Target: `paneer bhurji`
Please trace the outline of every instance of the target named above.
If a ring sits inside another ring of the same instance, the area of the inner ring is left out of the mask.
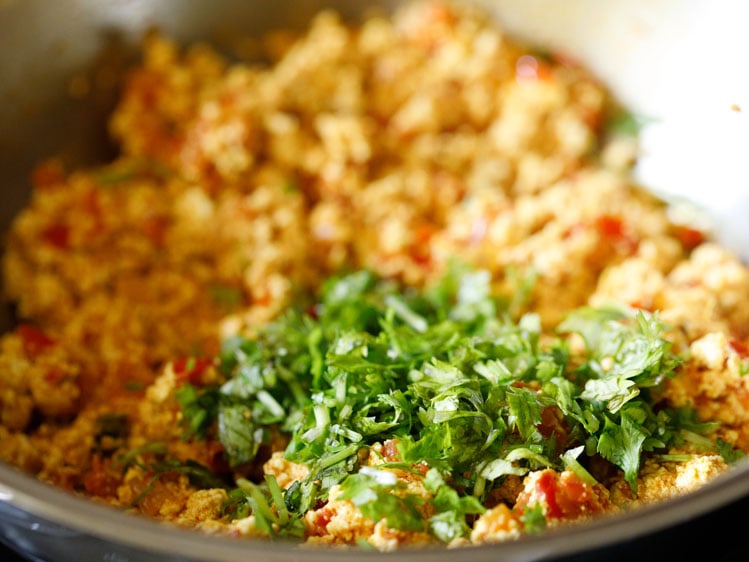
[[[393,549],[417,545],[459,546],[512,540],[556,526],[632,509],[690,492],[726,471],[749,447],[749,269],[705,232],[677,220],[668,204],[636,184],[631,171],[637,155],[636,122],[593,75],[562,53],[541,51],[515,41],[476,7],[433,0],[404,4],[389,16],[373,15],[354,26],[325,11],[303,33],[271,32],[257,43],[263,63],[225,58],[206,45],[181,46],[158,32],[144,38],[142,61],[127,74],[109,125],[119,155],[97,166],[69,170],[54,158],[37,166],[32,197],[9,231],[2,264],[5,295],[17,308],[18,325],[0,338],[0,459],[55,485],[105,505],[214,534]]]

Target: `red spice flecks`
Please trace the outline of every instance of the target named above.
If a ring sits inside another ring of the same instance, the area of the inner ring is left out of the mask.
[[[65,376],[64,370],[54,367],[47,371],[44,375],[44,381],[51,385],[57,385],[62,381]]]
[[[418,472],[423,476],[426,476],[430,468],[429,464],[424,461],[419,462],[411,465],[411,469],[412,468]]]
[[[637,249],[638,243],[630,232],[625,222],[619,216],[606,214],[598,217],[595,223],[597,229],[600,235],[605,239],[609,241],[622,251],[631,254]]]
[[[683,225],[675,226],[675,233],[681,244],[686,250],[691,251],[706,241],[707,238],[704,232],[694,228],[688,227]]]
[[[33,326],[26,324],[22,324],[16,329],[16,333],[21,337],[25,353],[32,358],[37,356],[55,345],[56,341],[41,330]]]
[[[256,294],[254,292],[253,297],[252,304],[258,306],[262,307],[269,306],[273,302],[272,293],[266,289]]]
[[[397,445],[398,441],[394,439],[391,439],[384,442],[381,449],[381,453],[384,459],[389,462],[395,462],[401,460],[399,451]]]
[[[653,312],[654,310],[652,303],[637,299],[639,300],[630,301],[629,305],[631,308],[643,310]]]
[[[436,233],[436,229],[432,224],[425,223],[414,227],[412,250],[412,258],[414,262],[422,266],[427,266],[431,263],[432,259],[430,248],[430,243],[433,237]]]
[[[42,239],[48,244],[58,249],[64,250],[70,247],[70,230],[68,226],[62,223],[55,223],[50,225],[41,232]]]
[[[733,339],[728,342],[730,347],[741,357],[744,358],[749,357],[749,347],[743,341]]]
[[[188,383],[194,385],[201,385],[203,382],[203,375],[209,367],[213,364],[213,360],[209,358],[199,357],[186,357],[175,360],[172,364],[172,368],[178,384]]]
[[[143,233],[151,242],[155,247],[160,248],[165,247],[166,235],[168,228],[168,219],[163,216],[156,215],[146,217],[142,223],[141,228]]]

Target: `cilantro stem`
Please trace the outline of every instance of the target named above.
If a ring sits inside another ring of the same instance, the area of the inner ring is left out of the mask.
[[[591,485],[597,484],[598,482],[577,460],[577,456],[584,450],[584,446],[580,446],[576,448],[568,450],[560,456],[561,457],[566,467],[574,473],[584,482]]]
[[[688,454],[662,454],[657,456],[657,459],[662,462],[687,462],[693,458],[694,458],[694,455]]]
[[[302,439],[309,442],[315,441],[322,436],[326,429],[330,424],[330,417],[328,408],[324,405],[320,404],[316,404],[313,409],[316,424],[302,435]]]
[[[476,497],[481,497],[485,490],[486,483],[486,479],[481,476],[477,476],[476,479],[473,490],[473,495]]]
[[[418,333],[424,333],[428,328],[428,323],[425,318],[411,310],[402,300],[394,295],[387,295],[385,299],[386,306],[390,307],[396,315]]]
[[[286,506],[282,492],[275,478],[272,474],[266,474],[264,477],[271,495],[271,499],[276,507],[279,523],[283,527],[289,522],[289,513]]]
[[[257,399],[267,408],[270,413],[276,417],[281,419],[285,416],[285,412],[283,408],[275,399],[271,394],[264,390],[257,391]]]
[[[680,434],[686,441],[704,448],[710,450],[715,449],[715,443],[708,438],[686,429],[681,429]]]
[[[323,470],[334,465],[343,460],[355,454],[361,445],[355,444],[351,444],[343,448],[320,459],[319,469]]]

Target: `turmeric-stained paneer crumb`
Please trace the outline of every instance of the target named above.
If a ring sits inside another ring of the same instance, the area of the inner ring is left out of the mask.
[[[519,515],[515,513],[505,504],[499,504],[478,518],[474,524],[470,535],[471,542],[476,544],[507,541],[519,538],[523,531],[523,526],[519,519]]]
[[[693,454],[687,455],[688,459],[682,462],[669,462],[659,463],[648,460],[644,465],[637,483],[636,496],[632,492],[631,488],[620,482],[612,486],[611,497],[612,503],[625,507],[641,504],[648,504],[669,499],[696,490],[718,475],[727,470],[728,466],[723,458],[718,455],[706,455]]]
[[[327,503],[319,509],[309,511],[305,514],[304,519],[306,530],[307,541],[313,544],[354,544],[361,539],[366,540],[372,535],[376,522],[366,518],[356,506],[350,501],[336,499],[340,494],[340,488],[334,487],[329,490]]]
[[[199,490],[191,494],[188,499],[185,508],[175,521],[178,524],[188,526],[195,526],[205,522],[216,520],[221,517],[223,504],[227,501],[227,495],[225,491],[221,489],[208,489],[206,490]]]
[[[309,474],[309,468],[302,464],[292,462],[286,459],[282,452],[278,451],[273,453],[271,457],[263,466],[263,472],[273,476],[282,488],[288,488],[292,483],[304,480]]]

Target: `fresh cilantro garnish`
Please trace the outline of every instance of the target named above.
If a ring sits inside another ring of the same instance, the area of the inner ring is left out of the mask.
[[[274,476],[266,474],[264,485],[258,485],[242,478],[238,480],[238,488],[230,492],[228,500],[224,506],[224,512],[230,514],[234,518],[244,518],[251,513],[255,519],[255,526],[269,538],[300,538],[304,532],[304,525],[298,514],[290,512],[284,499],[283,493]]]
[[[341,484],[342,493],[339,499],[352,501],[361,511],[364,516],[374,521],[385,519],[388,527],[409,531],[423,531],[425,527],[425,520],[419,509],[425,503],[421,496],[408,492],[404,483],[398,479],[395,473],[385,470],[367,467],[362,467],[358,473],[349,475]]]
[[[717,449],[719,453],[728,464],[733,464],[742,459],[747,455],[743,450],[737,449],[730,445],[730,444],[719,438],[716,443]]]
[[[547,523],[543,508],[543,506],[539,503],[526,507],[521,516],[521,520],[524,525],[525,532],[529,534],[537,534],[542,532],[546,529]]]
[[[137,467],[150,474],[150,479],[144,488],[127,507],[133,507],[139,504],[154,488],[157,482],[167,474],[183,474],[187,476],[191,485],[199,489],[228,488],[227,483],[216,475],[207,467],[193,460],[189,459],[183,461],[170,456],[166,445],[162,442],[150,442],[142,446],[130,450],[115,459],[115,466],[120,466],[123,474],[132,467]]]
[[[368,517],[402,530],[423,530],[446,542],[468,535],[470,518],[482,512],[486,495],[507,478],[543,468],[570,469],[584,481],[596,484],[587,462],[595,454],[619,468],[634,491],[643,453],[661,452],[712,430],[685,411],[656,407],[651,396],[681,363],[662,335],[665,329],[656,314],[629,310],[583,308],[571,313],[559,327],[558,337],[542,339],[540,318],[528,313],[517,319],[492,292],[490,274],[454,264],[444,279],[421,292],[361,271],[327,280],[315,302],[303,301],[250,338],[236,337],[224,341],[219,368],[224,384],[198,389],[187,386],[178,392],[188,435],[199,438],[209,432],[221,442],[233,467],[252,462],[274,426],[289,435],[286,459],[307,465],[310,475],[283,492],[284,507],[277,511],[281,495],[265,484],[275,511],[261,502],[258,490],[245,484],[235,495],[228,512],[238,516],[251,512],[264,519],[266,530],[282,528],[288,511],[290,522],[326,499],[334,484]],[[415,465],[430,467],[424,482],[428,499],[406,490],[387,467],[395,462],[404,471]],[[397,444],[397,458],[376,469],[361,463],[371,446],[388,442]],[[524,517],[527,529],[539,529],[544,520],[530,508]],[[571,351],[570,336],[577,333],[585,343],[583,353]]]
[[[467,522],[468,517],[484,513],[485,509],[478,499],[471,495],[462,495],[454,488],[447,484],[437,469],[432,468],[428,471],[424,480],[424,486],[433,496],[431,502],[436,512],[428,520],[429,531],[436,537],[445,542],[449,542],[457,538],[468,536],[471,532]]]
[[[176,389],[175,394],[183,413],[182,424],[184,430],[183,435],[186,440],[193,437],[205,438],[207,431],[218,415],[218,396],[213,388],[198,388],[188,383]]]

